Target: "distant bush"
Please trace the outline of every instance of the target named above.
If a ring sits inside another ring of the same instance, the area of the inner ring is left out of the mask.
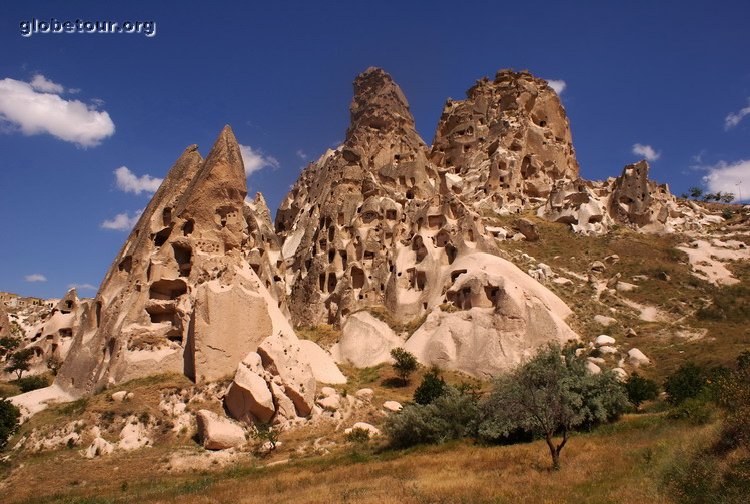
[[[664,389],[668,395],[668,401],[672,404],[679,404],[688,399],[697,397],[705,389],[707,382],[703,369],[690,361],[689,363],[683,364],[680,368],[667,378],[664,384]]]
[[[389,415],[384,426],[384,431],[393,447],[403,448],[419,444],[435,444],[474,435],[477,416],[477,399],[475,395],[466,390],[462,390],[446,385],[442,394],[427,405],[415,404],[407,404],[399,412]]]
[[[362,428],[358,427],[352,429],[349,433],[345,434],[345,439],[349,442],[357,444],[363,444],[368,442],[370,438],[370,434],[369,430]]]
[[[408,383],[411,375],[418,367],[418,361],[414,355],[402,348],[398,347],[391,350],[391,355],[394,360],[393,367],[400,379],[404,383]]]
[[[704,397],[692,397],[684,400],[672,408],[668,414],[669,418],[676,419],[682,419],[687,420],[691,423],[697,425],[702,425],[708,423],[712,418],[713,404]]]
[[[414,396],[414,401],[418,404],[425,405],[429,404],[442,395],[446,388],[446,384],[444,380],[440,375],[440,370],[436,367],[432,367],[424,376],[422,381],[415,391]]]
[[[0,449],[4,449],[10,436],[15,432],[19,425],[20,413],[19,409],[12,403],[8,400],[0,399]]]
[[[41,375],[31,375],[17,380],[17,383],[20,389],[23,393],[31,391],[49,386],[49,381],[45,376]]]
[[[658,384],[652,380],[641,377],[638,373],[633,373],[624,384],[625,389],[627,393],[629,401],[634,405],[637,411],[641,404],[645,401],[655,399],[658,395]]]

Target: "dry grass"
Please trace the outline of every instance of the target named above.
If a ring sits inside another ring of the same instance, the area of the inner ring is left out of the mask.
[[[77,481],[71,475],[63,478],[62,487],[50,488],[37,481],[28,482],[43,494],[24,502],[52,502],[67,496],[65,502],[173,502],[206,503],[229,502],[301,503],[344,502],[373,503],[536,502],[617,503],[672,502],[662,487],[664,472],[686,448],[702,446],[713,436],[714,426],[695,427],[669,421],[658,415],[630,416],[618,424],[604,427],[595,432],[575,436],[563,453],[563,468],[558,472],[550,472],[548,454],[543,442],[495,447],[484,447],[465,442],[398,452],[357,449],[346,450],[330,456],[297,461],[265,468],[249,463],[222,472],[177,476],[155,474],[146,468],[160,457],[156,450],[143,450],[127,457],[140,459],[142,474],[123,473],[124,457],[117,459],[118,471],[102,469],[108,464],[100,462],[84,462],[92,472]],[[67,465],[81,465],[80,461],[61,459]]]

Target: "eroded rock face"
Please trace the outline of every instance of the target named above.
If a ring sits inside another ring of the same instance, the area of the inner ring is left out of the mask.
[[[145,210],[107,274],[95,299],[84,311],[68,357],[55,382],[75,394],[86,394],[111,384],[154,373],[171,372],[183,373],[198,383],[233,377],[238,365],[248,353],[255,352],[268,337],[281,335],[293,343],[296,337],[285,315],[285,289],[278,265],[279,241],[271,231],[269,213],[261,195],[252,202],[246,202],[246,181],[239,146],[228,125],[221,133],[207,158],[203,161],[195,146],[189,147],[177,161]],[[301,365],[309,365],[300,357]]]
[[[432,146],[431,159],[442,170],[447,172],[446,181],[454,193],[482,208],[494,210],[504,207],[514,211],[524,207],[531,198],[545,198],[556,180],[564,178],[577,178],[579,170],[573,146],[568,118],[555,91],[542,79],[537,78],[525,71],[500,70],[492,81],[486,78],[480,80],[467,91],[467,99],[458,101],[448,99],[444,108]]]
[[[22,346],[33,350],[34,354],[30,362],[31,366],[30,373],[42,373],[48,371],[48,367],[59,366],[67,356],[72,344],[74,335],[80,327],[83,313],[89,308],[90,299],[79,300],[76,289],[70,289],[63,298],[59,300],[47,315],[43,317],[26,331]]]
[[[417,134],[405,97],[389,75],[371,67],[355,79],[350,124],[344,144],[307,167],[280,207],[276,221],[287,266],[292,322],[309,325],[324,323],[341,324],[344,336],[331,351],[339,361],[368,367],[389,360],[390,349],[403,343],[403,338],[365,311],[370,308],[386,309],[393,320],[404,324],[440,313],[441,304],[467,313],[476,307],[485,309],[484,326],[497,329],[494,338],[514,340],[512,351],[505,348],[495,351],[489,365],[468,363],[482,352],[479,342],[450,365],[477,374],[493,373],[516,363],[545,341],[576,337],[564,322],[567,308],[559,316],[547,317],[547,313],[564,303],[508,262],[502,269],[514,279],[501,281],[483,271],[500,252],[496,242],[508,234],[503,228],[486,228],[482,214],[487,208],[507,207],[511,200],[521,208],[531,197],[545,196],[556,178],[578,175],[567,120],[556,96],[545,82],[524,73],[500,73],[495,82],[483,81],[469,92],[469,99],[446,108],[431,153]],[[541,302],[528,309],[518,299],[512,307],[499,292],[528,294],[539,286],[553,302]],[[519,220],[520,239],[538,239],[538,233],[531,221]],[[466,350],[477,335],[464,330],[456,332],[454,346]],[[424,331],[419,348],[433,347],[434,324]],[[518,182],[504,187],[500,185],[499,164]],[[419,353],[425,363],[433,362],[433,353],[425,349]],[[513,331],[502,331],[507,322],[512,321]]]
[[[666,184],[658,184],[648,178],[649,166],[645,160],[625,167],[620,176],[602,181],[588,181],[581,179],[556,181],[545,205],[539,208],[538,215],[552,221],[570,224],[574,231],[585,234],[601,234],[609,230],[613,224],[625,225],[644,232],[672,232],[678,228],[694,228],[700,225],[701,216],[700,211],[678,203]]]

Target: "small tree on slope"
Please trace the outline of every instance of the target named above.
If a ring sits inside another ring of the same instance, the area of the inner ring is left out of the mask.
[[[591,425],[616,418],[628,407],[628,401],[623,388],[611,372],[594,375],[587,373],[583,360],[569,351],[562,355],[559,345],[551,344],[529,361],[519,366],[512,372],[496,379],[491,395],[483,406],[484,417],[480,425],[480,436],[497,439],[510,436],[521,431],[527,431],[544,438],[550,451],[553,469],[557,470],[560,466],[560,454],[573,430],[584,425]],[[563,439],[556,443],[554,438],[559,433]]]

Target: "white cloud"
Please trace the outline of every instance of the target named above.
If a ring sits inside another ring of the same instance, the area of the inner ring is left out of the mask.
[[[135,212],[130,217],[127,212],[117,214],[114,218],[103,221],[100,226],[104,229],[123,231],[130,231],[137,222],[143,210],[139,210]]]
[[[159,187],[163,179],[153,177],[147,174],[138,177],[125,166],[121,166],[114,171],[117,187],[124,192],[131,192],[135,194],[140,194],[144,192],[153,194]]]
[[[648,161],[655,161],[659,159],[661,155],[661,152],[657,152],[652,146],[637,143],[632,146],[632,153],[644,157]]]
[[[703,181],[710,192],[717,192],[734,193],[737,198],[741,197],[746,201],[750,196],[750,160],[741,160],[729,163],[721,161],[712,166],[706,167],[708,174],[703,177]]]
[[[26,275],[24,278],[26,282],[45,282],[48,280],[47,279],[44,275],[36,273],[34,274]]]
[[[49,80],[40,74],[35,74],[30,83],[31,87],[35,90],[45,93],[49,93],[60,94],[64,93],[65,89],[63,86],[50,80]]]
[[[750,104],[736,113],[732,113],[728,114],[725,118],[725,130],[728,130],[738,125],[742,120],[746,116],[750,115]],[[750,98],[748,100],[750,103]]]
[[[547,80],[549,86],[559,95],[561,95],[565,89],[567,85],[565,81],[563,80]]]
[[[300,159],[305,160],[306,160],[308,156],[307,155],[305,152],[300,149],[296,151],[296,154]]]
[[[267,167],[277,168],[280,166],[278,160],[271,156],[265,156],[263,152],[259,149],[253,149],[252,147],[244,145],[240,145],[241,155],[242,155],[246,176],[248,176],[255,172]]]
[[[32,84],[8,78],[0,80],[0,123],[6,123],[21,131],[24,135],[33,135],[47,133],[59,139],[84,147],[96,146],[105,138],[111,136],[116,129],[107,111],[99,111],[94,107],[77,100],[66,100],[55,94],[43,92],[37,92]],[[60,86],[44,79],[44,84],[38,81],[36,86]]]
[[[74,288],[78,290],[98,290],[96,289],[98,288],[91,284],[87,283],[80,284],[74,283],[68,285],[68,289],[72,289]]]

